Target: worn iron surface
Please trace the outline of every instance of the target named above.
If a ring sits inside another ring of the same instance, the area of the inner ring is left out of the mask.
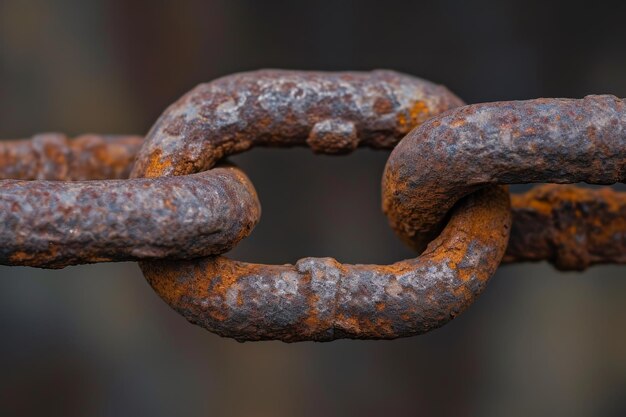
[[[535,261],[548,260],[558,268],[564,270],[582,270],[592,265],[602,263],[626,263],[626,193],[615,191],[609,188],[593,189],[552,184],[537,187],[521,195],[512,195],[513,220],[510,240],[504,260],[506,262]]]
[[[607,184],[626,181],[626,110],[623,101],[613,96],[591,96],[581,100],[547,99],[468,106],[439,115],[464,103],[446,89],[424,80],[389,71],[365,73],[328,73],[267,70],[233,75],[197,87],[167,109],[149,133],[131,173],[133,180],[61,181],[127,177],[128,167],[143,141],[139,136],[115,137],[89,135],[70,140],[59,134],[38,135],[30,141],[0,142],[0,264],[57,268],[72,264],[107,261],[138,260],[147,279],[161,297],[188,320],[221,335],[241,340],[328,341],[341,338],[388,339],[416,335],[441,326],[460,314],[479,296],[501,261],[549,260],[561,269],[583,269],[598,262],[626,262],[626,195],[611,191],[545,186],[513,198],[513,226],[507,189],[501,184],[535,182],[585,182]],[[391,149],[403,135],[419,124],[397,147],[386,166],[383,184],[383,206],[398,234],[422,253],[419,257],[389,265],[344,265],[331,258],[305,258],[292,265],[264,265],[241,262],[219,256],[249,234],[259,219],[260,207],[253,187],[244,174],[234,167],[213,168],[220,159],[255,146],[309,146],[315,153],[342,154],[361,146]],[[514,234],[505,256],[510,231]]]
[[[459,199],[489,184],[513,184],[538,182],[611,184],[626,181],[626,103],[616,96],[587,96],[583,99],[544,99],[478,104],[461,107],[429,120],[408,134],[392,152],[386,166],[383,179],[383,208],[392,226],[402,239],[418,250],[423,250],[426,244],[442,228],[447,213]],[[571,237],[562,239],[561,243],[575,239],[580,235],[570,229]],[[555,259],[553,255],[542,252],[550,259]],[[570,261],[562,261],[564,267]]]
[[[158,120],[149,133],[133,170],[134,177],[150,177],[187,174],[209,169],[220,159],[228,155],[244,151],[254,146],[308,146],[315,152],[336,154],[349,152],[360,146],[391,148],[410,130],[434,115],[464,103],[442,86],[417,78],[391,71],[355,72],[317,72],[274,70],[262,70],[231,75],[198,86],[169,107]]]
[[[58,268],[74,264],[159,258],[190,258],[227,252],[240,240],[248,235],[259,220],[260,208],[255,190],[245,175],[235,167],[220,167],[207,172],[187,176],[149,179],[86,181],[36,181],[0,180],[0,264]]]
[[[441,326],[465,310],[482,291],[498,266],[505,249],[510,229],[509,196],[504,188],[491,187],[471,195],[459,204],[443,232],[420,257],[386,266],[372,265],[344,265],[331,258],[305,258],[292,265],[264,265],[239,262],[223,257],[213,257],[187,261],[152,261],[139,263],[146,278],[161,297],[188,320],[220,335],[240,340],[329,341],[341,338],[370,339],[389,339],[420,334]]]
[[[421,257],[387,266],[369,265],[343,265],[330,258],[304,258],[294,265],[277,266],[249,264],[220,257],[183,261],[152,261],[139,264],[158,294],[189,320],[219,334],[241,340],[325,341],[340,338],[394,338],[422,333],[442,325],[464,310],[480,293],[500,262],[507,243],[510,225],[509,199],[504,187],[495,187],[470,197],[460,205],[446,230]],[[410,129],[432,116],[462,103],[446,89],[419,79],[388,71],[365,73],[321,73],[282,71],[260,71],[229,76],[197,87],[168,109],[150,132],[131,175],[152,177],[185,174],[209,168],[221,158],[257,145],[276,146],[308,145],[316,152],[345,153],[361,145],[390,148]]]
[[[65,135],[57,133],[45,133],[34,136],[30,139],[0,141],[0,179],[45,180],[80,180],[121,179],[128,178],[132,164],[143,142],[143,138],[139,136],[103,135],[86,134],[69,140]]]

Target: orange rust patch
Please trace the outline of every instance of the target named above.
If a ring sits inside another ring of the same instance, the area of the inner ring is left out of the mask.
[[[413,103],[413,104],[408,111],[408,115],[404,112],[399,113],[397,116],[397,122],[402,128],[406,128],[406,131],[410,130],[422,123],[428,119],[431,113],[429,107],[424,101],[418,100]]]
[[[464,118],[461,118],[453,120],[450,125],[455,128],[464,126],[467,122]]]
[[[16,251],[9,258],[11,262],[16,263],[21,263],[25,261],[33,258],[34,257],[30,254],[26,252],[22,251]]]
[[[393,333],[393,327],[392,323],[389,319],[379,318],[376,321],[375,326],[372,326],[372,333],[394,334]]]
[[[309,294],[307,297],[307,303],[310,309],[308,315],[303,321],[303,323],[309,331],[314,332],[322,328],[323,323],[318,316],[317,310],[315,306],[319,301],[319,297],[314,294]]]
[[[164,199],[163,202],[164,206],[170,210],[174,212],[178,210],[177,209],[175,205],[174,205],[170,199]]]
[[[361,326],[358,319],[353,316],[346,316],[342,314],[339,314],[336,319],[336,323],[340,324],[346,329],[354,333],[359,333],[361,330]]]
[[[32,262],[33,260],[50,258],[53,259],[58,256],[60,248],[59,244],[53,243],[49,243],[46,251],[38,254],[34,254],[23,251],[17,251],[10,255],[9,261],[16,264],[26,264],[26,262]],[[108,260],[106,257],[102,259]],[[50,266],[50,268],[54,268],[54,266]]]
[[[243,304],[243,296],[242,292],[239,292],[237,298],[237,304],[238,306],[242,306]]]
[[[162,176],[165,171],[172,166],[172,161],[168,158],[161,160],[162,151],[159,148],[150,155],[148,165],[145,170],[145,177],[152,178]]]

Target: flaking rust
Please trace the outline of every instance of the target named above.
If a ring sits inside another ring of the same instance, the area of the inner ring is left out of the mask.
[[[544,99],[478,104],[461,107],[429,120],[408,134],[392,152],[386,166],[383,178],[383,208],[393,228],[403,240],[419,251],[443,226],[447,212],[461,198],[489,184],[552,183],[575,183],[612,184],[626,181],[626,103],[613,95],[587,96],[583,99]],[[558,244],[571,246],[578,235],[574,228],[561,233]],[[568,205],[563,205],[554,212],[568,217]],[[532,204],[532,199],[518,200],[516,211],[521,213],[523,201]],[[545,258],[556,259],[554,255],[543,251]],[[564,267],[571,261],[563,260],[556,263]],[[526,218],[516,214],[516,222]]]

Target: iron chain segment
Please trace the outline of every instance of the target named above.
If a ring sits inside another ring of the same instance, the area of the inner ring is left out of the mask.
[[[522,101],[475,104],[462,107],[430,120],[408,134],[391,153],[383,177],[383,207],[394,229],[404,241],[419,251],[441,229],[446,213],[459,199],[488,184],[567,183],[613,184],[626,181],[626,102],[615,96],[587,96],[582,100],[566,99],[541,99]],[[520,222],[531,220],[546,227],[544,242],[551,230],[557,232],[550,243],[556,246],[549,258],[564,269],[583,269],[590,264],[619,254],[615,260],[623,259],[626,246],[626,236],[623,229],[607,227],[619,225],[613,218],[623,216],[626,205],[626,194],[610,192],[592,194],[600,210],[594,213],[588,210],[589,191],[571,188],[559,194],[552,193],[552,206],[535,191],[536,198],[516,199],[516,219]],[[542,250],[525,238],[525,252]],[[560,203],[554,196],[563,196],[571,205]],[[528,224],[523,229],[518,222],[516,234],[523,233]],[[546,223],[548,215],[560,223]],[[514,247],[519,253],[521,244],[517,241]],[[577,218],[585,218],[586,228]],[[559,231],[567,228],[569,236]],[[602,250],[594,245],[601,242]],[[594,253],[607,256],[598,258]],[[530,252],[526,260],[534,257]],[[554,207],[560,207],[556,214]]]
[[[99,135],[84,135],[71,139],[62,134],[54,133],[38,134],[30,139],[0,141],[0,179],[41,180],[82,180],[127,179],[136,156],[143,143],[143,138],[139,136]]]
[[[322,341],[344,338],[393,338],[418,334],[442,325],[465,309],[482,290],[500,262],[508,239],[510,216],[508,196],[500,186],[473,196],[461,205],[447,229],[434,243],[433,250],[415,259],[386,266],[370,265],[344,265],[330,258],[305,258],[292,265],[264,265],[239,262],[222,257],[181,262],[146,261],[139,263],[145,276],[160,296],[189,320],[219,334],[242,340],[278,339],[285,341],[315,340]],[[168,108],[150,132],[132,172],[133,176],[151,176],[185,174],[208,168],[220,158],[258,145],[275,146],[309,145],[316,152],[347,153],[359,146],[392,147],[414,126],[431,116],[461,105],[461,101],[446,89],[423,80],[387,71],[367,73],[315,73],[280,71],[261,71],[230,76],[196,88]],[[461,227],[473,218],[480,219],[473,228]]]
[[[626,195],[609,189],[590,190],[572,186],[542,185],[523,195],[513,195],[511,207],[505,184],[536,182],[610,184],[626,180],[626,109],[623,101],[613,96],[591,96],[581,100],[545,99],[464,106],[463,102],[441,85],[390,71],[328,73],[269,70],[231,75],[197,87],[167,109],[145,138],[89,135],[70,140],[58,134],[39,135],[30,140],[0,142],[0,186],[1,247],[0,264],[57,267],[90,262],[138,260],[146,278],[163,299],[190,321],[221,335],[241,340],[326,341],[341,338],[394,338],[423,333],[448,322],[470,305],[480,293],[501,262],[550,260],[560,269],[583,269],[595,263],[626,263]],[[213,166],[225,157],[257,146],[309,146],[315,153],[344,154],[363,146],[393,150],[383,177],[383,207],[396,233],[422,255],[390,265],[344,265],[331,258],[305,258],[292,265],[263,265],[240,262],[220,256],[249,234],[260,218],[260,206],[252,184],[235,166]]]

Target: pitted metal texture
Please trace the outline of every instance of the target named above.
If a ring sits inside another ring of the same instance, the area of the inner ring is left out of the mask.
[[[623,100],[613,96],[587,96],[583,99],[542,99],[479,104],[465,106],[429,120],[406,136],[392,152],[386,166],[383,178],[383,207],[392,227],[403,240],[419,251],[441,230],[448,212],[459,199],[486,185],[532,183],[573,183],[612,184],[626,181],[626,106]]]
[[[503,260],[508,263],[530,261],[549,261],[562,270],[581,270],[598,263],[626,263],[624,237],[626,233],[625,214],[626,194],[607,189],[596,191],[574,186],[556,186],[546,185],[518,195],[512,194],[513,225],[506,256]],[[0,142],[0,179],[41,180],[80,180],[125,179],[129,174],[136,155],[143,141],[140,136],[100,135],[89,134],[70,139],[61,134],[37,134],[30,139],[13,140]],[[64,263],[84,263],[85,259],[71,255]],[[57,245],[58,254],[64,251],[64,245]],[[109,259],[122,259],[114,256]],[[102,256],[101,261],[109,258]],[[93,254],[92,259],[99,259]],[[37,266],[43,266],[35,261]]]
[[[626,192],[618,192],[610,188],[592,189],[572,186],[548,184],[536,187],[526,193],[511,195],[513,220],[510,240],[504,259],[506,263],[547,260],[562,270],[583,270],[593,265],[611,263],[626,264]]]
[[[182,259],[224,253],[249,234],[260,218],[260,206],[253,186],[242,172],[233,167],[219,167],[208,172],[178,177],[151,179],[105,180],[91,181],[38,181],[4,180],[0,181],[0,260],[2,265],[23,265],[48,268],[59,268],[69,265],[97,262],[169,258]]]
[[[148,134],[133,171],[134,177],[150,177],[188,174],[209,169],[221,158],[244,151],[254,146],[272,146],[277,147],[308,146],[315,152],[332,154],[349,152],[360,146],[391,149],[409,130],[435,115],[464,103],[444,87],[425,80],[391,71],[355,72],[318,72],[275,70],[262,70],[230,75],[196,87],[168,108],[161,116]]]
[[[392,71],[330,73],[274,70],[264,70],[229,76],[198,86],[167,109],[143,141],[141,137],[85,135],[71,140],[60,134],[37,135],[32,140],[0,142],[0,239],[0,264],[56,268],[79,263],[137,260],[152,287],[170,305],[190,321],[223,336],[239,340],[328,341],[342,338],[365,339],[390,339],[424,333],[445,324],[466,309],[478,297],[503,258],[505,262],[549,260],[559,269],[581,270],[597,263],[626,263],[626,193],[547,185],[513,197],[512,211],[505,184],[537,182],[610,184],[626,181],[626,107],[624,101],[613,96],[589,96],[582,100],[550,99],[465,105],[444,87]],[[309,146],[315,153],[346,154],[361,146],[391,150],[398,143],[386,166],[383,181],[383,208],[399,235],[422,255],[390,265],[344,265],[331,258],[303,258],[294,265],[264,265],[241,262],[219,256],[249,234],[259,219],[260,207],[254,188],[242,172],[231,166],[214,167],[222,158],[258,146]],[[128,170],[136,152],[140,152],[132,171]]]
[[[123,179],[128,178],[132,165],[139,150],[143,143],[143,137],[130,135],[103,135],[87,134],[71,139],[60,133],[45,133],[36,135],[29,139],[0,141],[0,179],[43,180],[82,180]]]

